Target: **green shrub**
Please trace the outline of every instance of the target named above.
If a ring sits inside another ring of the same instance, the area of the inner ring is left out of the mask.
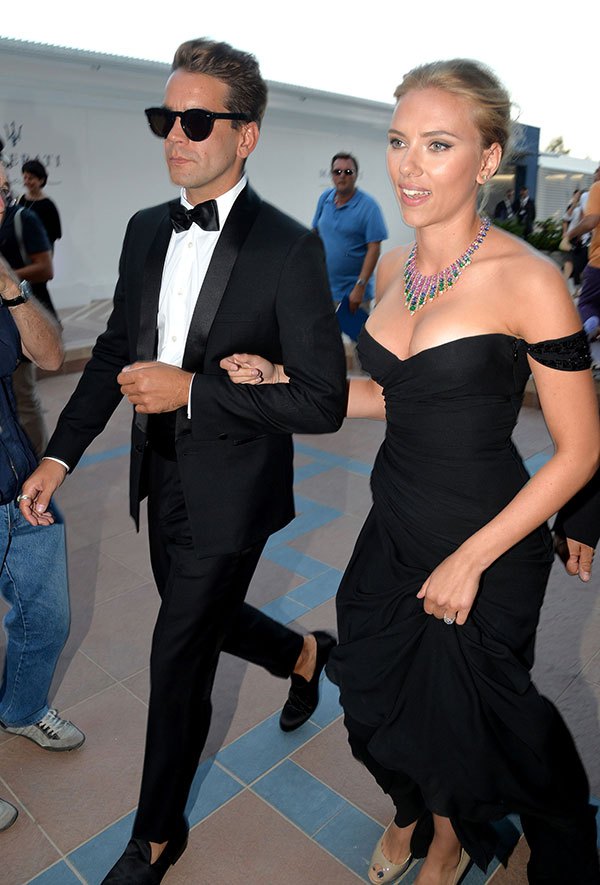
[[[552,218],[549,218],[543,221],[539,221],[535,223],[534,229],[527,239],[530,244],[541,251],[552,252],[558,250],[559,245],[562,238],[562,223]]]
[[[523,238],[523,227],[515,217],[511,219],[502,221],[496,220],[494,222],[495,225],[518,237]]]
[[[553,218],[549,218],[543,221],[536,221],[532,233],[526,238],[529,243],[540,251],[551,252],[558,250],[559,245],[562,238],[562,223]],[[524,233],[522,225],[515,218],[505,221],[495,221],[494,224],[512,234],[524,239]]]

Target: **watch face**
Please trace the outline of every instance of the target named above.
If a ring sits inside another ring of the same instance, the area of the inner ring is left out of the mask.
[[[29,282],[25,280],[22,280],[19,286],[20,292],[23,297],[24,301],[28,300],[33,294],[31,286]]]

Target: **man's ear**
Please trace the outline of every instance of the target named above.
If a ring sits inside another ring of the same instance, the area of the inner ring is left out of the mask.
[[[239,157],[246,159],[253,151],[258,143],[259,135],[259,129],[257,123],[253,121],[248,123],[243,123],[240,130],[240,138],[237,152]]]

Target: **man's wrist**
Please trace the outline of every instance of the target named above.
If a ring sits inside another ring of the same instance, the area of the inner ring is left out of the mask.
[[[69,472],[70,468],[68,464],[60,459],[52,456],[44,456],[41,461],[50,461],[58,464],[64,468],[66,474]]]
[[[8,301],[14,299],[20,295],[20,290],[18,281],[15,281],[11,279],[8,279],[4,288],[0,292],[0,296],[3,301]]]
[[[363,277],[359,277],[356,282],[355,286],[365,287],[367,282],[367,279]]]
[[[0,301],[3,306],[8,307],[14,307],[26,303],[30,299],[33,294],[29,282],[23,281],[19,284],[9,280],[8,285],[0,293]]]

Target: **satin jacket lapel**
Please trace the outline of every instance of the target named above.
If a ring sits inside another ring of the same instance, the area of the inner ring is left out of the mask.
[[[157,339],[157,320],[162,273],[168,247],[173,229],[171,224],[168,207],[165,207],[165,215],[161,220],[147,255],[143,276],[140,300],[140,326],[138,335],[136,352],[138,360],[152,360],[156,359]]]
[[[198,297],[186,343],[182,367],[188,371],[202,371],[208,336],[240,250],[258,213],[261,203],[260,199],[247,185],[236,200],[229,214],[220,236]]]
[[[164,215],[160,222],[146,257],[140,294],[140,320],[136,351],[137,361],[150,361],[156,359],[157,347],[157,320],[162,274],[167,251],[173,229],[171,224],[168,206],[166,206]],[[135,423],[139,429],[145,432],[149,416],[136,412]]]

